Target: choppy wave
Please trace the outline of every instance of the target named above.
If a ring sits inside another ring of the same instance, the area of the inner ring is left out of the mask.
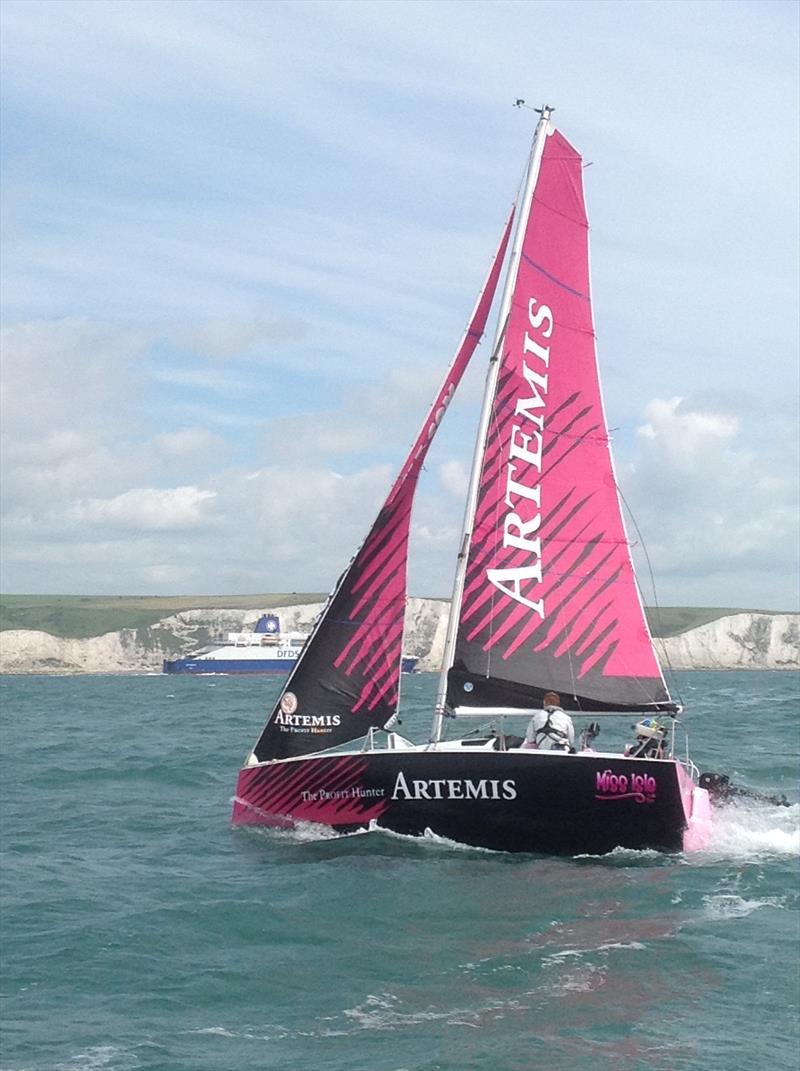
[[[367,831],[371,834],[410,845],[450,850],[460,852],[474,853],[492,855],[503,854],[487,848],[483,848],[466,844],[438,834],[426,827],[422,835],[403,834],[385,828],[373,821]]]
[[[785,897],[748,898],[735,894],[722,892],[704,896],[703,901],[706,906],[708,918],[719,921],[746,917],[762,908],[776,908],[782,910],[787,909],[788,905]]]
[[[574,958],[580,958],[589,954],[623,950],[644,951],[647,946],[642,942],[636,940],[625,942],[612,942],[600,944],[595,947],[585,948],[569,948],[557,951],[545,957],[541,962],[546,966]]]
[[[111,1045],[101,1045],[89,1048],[76,1054],[68,1060],[57,1063],[54,1067],[54,1071],[134,1071],[141,1066],[139,1058],[133,1052]]]
[[[346,841],[361,837],[368,837],[376,841],[384,840],[417,848],[444,849],[450,851],[493,855],[502,854],[490,849],[469,845],[438,834],[427,827],[421,835],[404,834],[380,826],[376,820],[371,820],[368,826],[348,832],[339,832],[326,825],[308,822],[296,822],[292,827],[278,828],[263,826],[240,826],[237,831],[248,837],[260,838],[278,843],[310,844],[322,841]]]
[[[715,813],[711,841],[708,849],[682,857],[684,861],[701,865],[712,859],[753,859],[772,856],[800,856],[800,806],[782,807],[756,802],[736,802],[717,809]],[[409,847],[494,856],[508,854],[463,843],[438,834],[427,827],[422,835],[403,834],[384,828],[373,819],[367,827],[344,833],[336,831],[326,825],[308,822],[297,822],[293,827],[281,829],[261,826],[243,827],[240,831],[244,836],[263,839],[269,842],[301,845],[322,842],[350,841],[354,838],[368,837],[373,841],[389,841]],[[573,857],[575,861],[614,867],[646,867],[670,865],[677,857],[651,849],[616,848],[602,855],[580,854]]]
[[[742,800],[718,811],[712,848],[700,854],[615,851],[608,856],[557,859],[486,851],[430,834],[412,838],[376,827],[341,836],[327,826],[300,824],[293,829],[229,828],[229,800],[253,713],[264,705],[264,684],[240,678],[217,678],[215,683],[141,678],[1,680],[5,719],[0,792],[9,847],[4,862],[4,1000],[8,1029],[1,1062],[5,1071],[162,1071],[175,1069],[358,1068],[400,1069],[547,1067],[555,1071],[594,1071],[598,1067],[680,1071],[794,1067],[798,1036],[792,1005],[796,980],[797,870],[800,810]],[[693,748],[734,780],[770,792],[792,792],[793,774],[785,743],[797,729],[793,712],[776,702],[759,703],[758,733],[764,753],[750,746],[730,712],[737,696],[787,687],[783,677],[744,677],[725,703],[709,700],[693,731]],[[431,707],[436,682],[411,681]]]
[[[605,866],[614,867],[643,866],[658,866],[667,865],[671,857],[655,849],[637,849],[618,847],[602,855],[583,853],[572,857],[578,861],[585,861],[595,864],[599,863]]]
[[[738,801],[715,809],[710,846],[705,852],[699,854],[700,858],[711,856],[743,860],[774,856],[800,856],[800,806],[782,807],[764,803]]]
[[[340,833],[326,825],[304,821],[298,821],[290,827],[282,828],[257,825],[237,827],[236,832],[248,838],[259,839],[270,842],[304,844],[345,839],[363,834],[367,830],[358,830],[351,833]]]

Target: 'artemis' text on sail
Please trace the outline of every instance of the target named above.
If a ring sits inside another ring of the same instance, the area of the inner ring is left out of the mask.
[[[544,619],[545,615],[544,599],[533,600],[523,593],[523,584],[530,593],[530,585],[540,583],[542,579],[542,553],[541,536],[537,534],[541,526],[541,493],[542,435],[544,424],[544,409],[546,405],[550,346],[543,346],[527,329],[524,335],[521,370],[532,396],[517,398],[515,416],[522,419],[512,425],[506,475],[505,505],[508,509],[503,522],[503,548],[514,548],[530,552],[533,560],[531,564],[512,568],[487,570],[487,578],[498,588],[517,601],[527,606]],[[542,339],[550,339],[553,327],[553,316],[549,307],[543,304],[536,310],[537,300],[532,297],[528,303],[528,318],[532,331],[539,331]]]

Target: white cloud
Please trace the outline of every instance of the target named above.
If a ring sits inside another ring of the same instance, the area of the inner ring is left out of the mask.
[[[212,485],[217,489],[216,515],[229,518],[226,551],[221,567],[224,574],[249,572],[254,577],[269,578],[273,585],[283,577],[292,579],[292,589],[301,590],[305,581],[314,589],[329,588],[366,534],[390,484],[391,474],[386,466],[367,467],[348,475],[337,474],[321,464],[307,461],[286,465],[275,463],[257,473],[229,473],[216,477]]]
[[[698,460],[719,456],[734,440],[739,430],[739,421],[734,414],[694,409],[687,406],[682,398],[676,397],[669,400],[653,399],[644,412],[648,421],[636,430],[651,465],[661,465],[669,472],[693,477],[697,475]]]
[[[786,458],[796,456],[796,298],[797,146],[784,132],[796,127],[796,22],[788,4],[736,4],[709,20],[713,4],[459,3],[116,3],[44,2],[4,4],[4,199],[3,482],[6,564],[16,590],[163,590],[328,587],[361,538],[417,428],[466,318],[521,171],[532,115],[510,107],[529,71],[532,33],[537,39],[537,85],[550,87],[564,131],[586,152],[598,329],[609,413],[631,455],[621,474],[663,581],[685,601],[737,602],[745,582],[771,603],[787,588],[794,498]],[[439,436],[415,515],[415,538],[425,559],[416,591],[447,589],[471,444],[462,411],[453,410]],[[632,431],[646,397],[693,399],[652,403],[637,436]],[[478,388],[478,376],[466,381],[457,401],[469,400]]]
[[[228,358],[250,351],[257,346],[261,349],[301,338],[305,332],[305,325],[298,322],[284,321],[214,319],[208,321],[178,338],[191,352],[216,358]]]
[[[69,516],[75,523],[103,527],[108,526],[140,531],[169,531],[196,527],[207,520],[204,514],[203,503],[216,497],[215,492],[188,486],[169,489],[135,488],[109,499],[93,499],[76,503],[69,512]]]
[[[266,454],[274,454],[275,450],[287,451],[293,465],[302,466],[303,462],[313,458],[329,458],[372,450],[381,443],[381,431],[372,420],[353,422],[346,410],[311,413],[299,413],[267,424],[265,430]]]
[[[402,458],[404,449],[410,448],[435,394],[446,364],[444,358],[436,372],[430,368],[388,368],[378,382],[369,384],[360,383],[341,393],[337,408],[297,413],[265,424],[266,434],[271,449],[277,442],[288,449],[296,463],[307,459],[373,452]],[[459,405],[466,399],[459,397]]]
[[[197,570],[191,562],[183,564],[161,564],[149,566],[143,566],[137,573],[131,574],[131,578],[128,582],[137,586],[142,583],[146,590],[176,592],[194,592],[194,586],[198,580]]]
[[[440,466],[439,471],[439,477],[441,485],[450,495],[462,500],[466,497],[469,479],[469,473],[463,462],[455,459],[451,459]]]
[[[2,441],[0,460],[4,508],[21,507],[44,513],[80,498],[109,498],[157,478],[169,483],[185,481],[186,475],[204,462],[225,457],[227,442],[200,425],[164,428],[154,432],[150,425],[150,380],[145,367],[159,341],[155,330],[69,319],[63,321],[23,323],[7,327],[2,331],[2,362],[0,366]]]
[[[741,433],[739,418],[729,412],[720,412],[675,398],[668,400],[655,399],[646,407],[646,421],[638,430],[636,459],[621,471],[622,486],[647,545],[648,554],[659,583],[659,601],[739,605],[747,592],[758,608],[793,608],[798,588],[786,579],[796,574],[798,562],[798,520],[797,477],[792,450],[780,460],[754,451]],[[645,562],[638,571],[648,597]]]
[[[122,406],[123,399],[139,391],[142,379],[139,361],[151,341],[148,333],[134,326],[111,325],[80,319],[69,318],[57,322],[36,321],[13,324],[3,328],[0,338],[2,346],[2,414],[4,430],[8,435],[47,438],[58,432],[90,434],[93,429],[119,429],[127,423],[129,415]]]
[[[167,432],[155,436],[152,441],[153,450],[165,461],[181,460],[196,463],[210,462],[213,457],[219,458],[224,453],[225,444],[222,438],[201,427],[184,427],[172,432]]]

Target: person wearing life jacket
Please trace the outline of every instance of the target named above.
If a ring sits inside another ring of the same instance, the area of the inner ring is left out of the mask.
[[[636,739],[633,744],[626,746],[624,753],[627,757],[656,758],[665,758],[665,748],[667,732],[666,727],[662,725],[655,719],[646,718],[632,727],[636,734]]]
[[[574,753],[574,728],[572,720],[561,707],[560,695],[553,692],[546,692],[543,698],[543,709],[535,713],[529,723],[522,748],[534,748],[544,750],[560,750]]]

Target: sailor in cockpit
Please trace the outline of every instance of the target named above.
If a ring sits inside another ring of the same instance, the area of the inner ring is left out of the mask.
[[[559,694],[552,692],[546,692],[543,698],[543,710],[535,713],[529,723],[522,748],[535,748],[545,750],[558,750],[574,752],[574,728],[572,720],[561,707]]]
[[[653,718],[646,718],[632,727],[637,735],[635,743],[626,747],[624,751],[625,756],[630,757],[657,758],[661,759],[665,757],[667,731],[666,727]]]

